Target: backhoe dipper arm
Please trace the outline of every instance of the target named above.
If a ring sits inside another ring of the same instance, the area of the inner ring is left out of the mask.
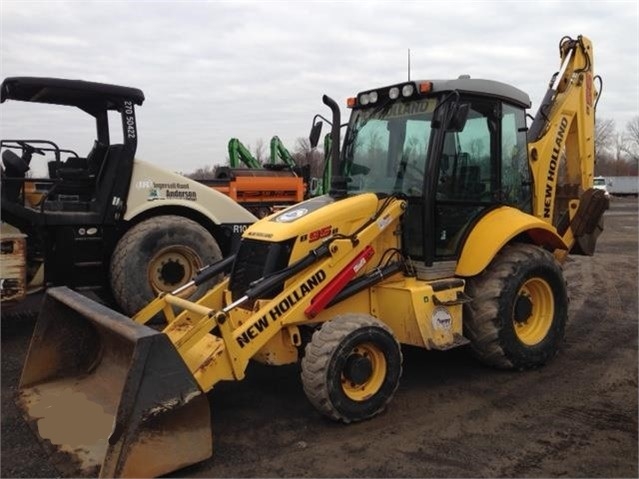
[[[586,37],[580,36],[575,40],[565,36],[560,43],[561,70],[552,76],[549,88],[528,132],[528,144],[529,160],[535,187],[533,194],[533,214],[558,228],[560,234],[564,235],[567,226],[560,227],[560,216],[568,212],[572,219],[579,203],[580,197],[584,191],[592,187],[595,158],[594,148],[596,92],[593,85],[593,52],[591,43]],[[560,164],[565,154],[565,170],[560,168]]]

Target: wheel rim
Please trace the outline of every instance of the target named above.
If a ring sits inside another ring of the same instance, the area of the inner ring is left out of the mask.
[[[152,288],[155,293],[166,292],[171,292],[184,284],[191,279],[202,266],[198,255],[190,248],[183,246],[166,247],[156,254],[152,259],[149,264],[147,275]]]
[[[374,395],[381,387],[386,376],[387,366],[386,359],[382,350],[376,345],[372,343],[363,343],[353,348],[346,360],[341,376],[341,382],[343,391],[346,396],[352,400],[357,401],[363,401]]]
[[[513,322],[518,339],[523,343],[529,346],[535,345],[544,340],[550,330],[554,316],[554,298],[552,290],[549,284],[541,278],[533,278],[526,281],[521,288],[518,294],[513,311]]]

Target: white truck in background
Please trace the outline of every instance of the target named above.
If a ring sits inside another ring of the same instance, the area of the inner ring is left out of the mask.
[[[639,196],[639,176],[608,176],[606,177],[598,177],[594,179],[595,187],[596,189],[598,186],[598,180],[602,179],[605,190],[612,196]]]
[[[602,176],[599,176],[594,178],[593,183],[593,188],[604,191],[606,198],[609,199],[610,197],[610,193],[607,187],[607,182],[606,178]]]

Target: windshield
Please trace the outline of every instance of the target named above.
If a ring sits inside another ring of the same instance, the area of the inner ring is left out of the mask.
[[[344,146],[344,172],[349,181],[348,188],[350,192],[404,193],[411,196],[419,196],[421,193],[431,130],[431,122],[437,99],[426,98],[418,100],[390,102],[380,107],[354,110],[349,123],[349,127]]]
[[[605,179],[603,178],[595,178],[594,181],[594,186],[605,186]]]

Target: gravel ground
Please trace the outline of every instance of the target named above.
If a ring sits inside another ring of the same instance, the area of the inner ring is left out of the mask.
[[[630,477],[638,477],[637,414],[638,338],[638,228],[636,199],[615,199],[606,215],[606,226],[594,257],[574,257],[565,265],[571,300],[566,342],[560,354],[543,369],[523,373],[498,371],[478,365],[465,347],[443,353],[404,348],[404,372],[398,392],[385,413],[371,420],[347,426],[328,421],[319,416],[305,398],[296,366],[272,368],[252,363],[243,382],[222,384],[210,393],[215,447],[213,458],[173,473],[173,477]],[[13,400],[29,337],[30,324],[20,327],[3,325],[1,346],[2,394],[1,477],[54,477],[58,475],[18,412]]]

